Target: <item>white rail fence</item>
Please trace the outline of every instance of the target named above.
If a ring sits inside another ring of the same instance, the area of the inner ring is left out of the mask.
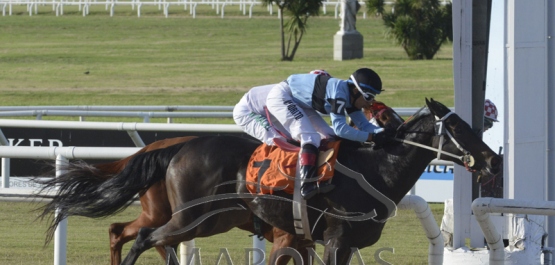
[[[505,261],[505,253],[503,239],[500,233],[496,228],[490,217],[489,213],[505,213],[522,214],[555,216],[555,201],[520,200],[514,199],[479,198],[478,198],[472,202],[472,209],[476,219],[483,233],[490,250],[489,251],[489,265],[502,265]]]
[[[226,6],[237,5],[244,16],[248,14],[251,19],[254,6],[263,6],[263,2],[252,0],[153,0],[151,1],[131,0],[40,0],[0,0],[0,5],[2,8],[2,16],[13,15],[14,6],[26,6],[26,11],[30,16],[38,14],[38,8],[41,6],[52,6],[52,11],[58,16],[64,15],[64,7],[77,6],[79,11],[85,16],[89,14],[91,6],[103,6],[105,10],[109,12],[110,16],[113,16],[116,6],[125,6],[137,11],[137,16],[141,18],[141,8],[144,6],[154,6],[161,10],[165,17],[169,17],[169,10],[171,6],[180,7],[185,11],[189,8],[189,12],[195,19],[196,15],[196,10],[199,5],[208,5],[215,10],[216,14],[224,18],[225,10]],[[326,1],[322,3],[323,14],[327,14],[327,7],[334,7],[335,18],[339,18],[339,13],[340,1]],[[266,10],[273,16],[273,4],[267,6]],[[366,18],[366,11],[362,8],[363,18]],[[359,5],[364,6],[366,2],[360,1]],[[278,11],[278,19],[280,15]]]
[[[150,118],[167,118],[167,123],[172,123],[172,118],[232,118],[233,106],[10,106],[4,106],[0,108],[0,117],[35,117],[39,120],[46,116],[79,117],[79,121],[84,121],[86,117],[134,117],[143,118],[143,122],[150,122]],[[419,108],[393,108],[400,116],[410,116],[416,112]]]
[[[226,133],[243,133],[242,129],[237,125],[233,124],[171,124],[149,123],[125,122],[85,122],[70,121],[20,120],[0,119],[0,128],[8,127],[18,128],[39,129],[69,129],[92,130],[103,130],[126,131],[136,146],[143,147],[146,145],[137,131],[154,131],[177,132],[203,132]],[[9,188],[10,167],[8,155],[7,157],[2,157],[2,188]],[[453,166],[452,162],[434,160],[429,164],[434,165],[446,165]],[[0,129],[0,145],[8,146],[9,142]],[[414,189],[411,193],[414,194]]]
[[[161,10],[165,17],[169,17],[169,10],[170,6],[182,7],[185,12],[189,7],[189,12],[194,19],[196,16],[196,10],[198,5],[210,5],[212,9],[224,19],[225,7],[236,4],[245,16],[248,8],[249,18],[252,18],[253,6],[263,6],[261,2],[254,0],[176,0],[173,1],[163,0],[142,1],[140,0],[40,0],[0,0],[0,5],[2,8],[2,15],[6,17],[6,12],[9,16],[13,15],[13,6],[26,6],[26,11],[30,16],[38,14],[38,10],[39,6],[48,6],[52,5],[52,11],[58,16],[64,15],[64,7],[69,6],[77,6],[79,11],[85,16],[89,14],[91,6],[104,6],[105,10],[109,12],[110,16],[114,16],[115,6],[124,6],[131,7],[132,10],[137,10],[137,16],[141,18],[141,6],[156,6]],[[327,14],[327,6],[334,8],[334,16],[337,20],[339,16],[340,1],[324,1],[322,4],[322,10],[323,14]],[[367,14],[364,1],[359,1],[364,20],[367,16]],[[273,15],[273,4],[266,7],[270,15]],[[385,5],[392,5],[394,1],[386,1]],[[441,4],[445,4],[451,1],[442,0]],[[278,9],[278,19],[280,16]]]
[[[207,131],[225,133],[243,133],[240,127],[236,125],[216,124],[164,124],[127,122],[85,122],[63,121],[54,121],[14,120],[8,120],[0,119],[0,128],[11,127],[35,129],[71,129],[94,130],[103,130],[126,131],[129,135],[136,146],[141,147],[146,145],[138,133],[138,131],[194,132],[205,132]],[[10,166],[9,155],[2,158],[2,188],[9,188]],[[0,129],[0,144],[6,146],[10,144]]]

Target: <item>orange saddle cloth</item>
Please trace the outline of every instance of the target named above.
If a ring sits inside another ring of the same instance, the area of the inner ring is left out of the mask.
[[[246,178],[247,184],[247,188],[251,194],[272,194],[276,191],[284,191],[290,194],[294,193],[294,186],[298,156],[298,152],[288,152],[284,151],[277,146],[270,146],[263,144],[254,151],[249,161]],[[334,167],[338,152],[340,141],[331,141],[327,143],[325,148],[321,147],[319,149],[325,151],[334,148],[333,154],[329,160],[319,167],[318,176],[320,176],[318,182],[326,181],[332,178],[334,174]]]

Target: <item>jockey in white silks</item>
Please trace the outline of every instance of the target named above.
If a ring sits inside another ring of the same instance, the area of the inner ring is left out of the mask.
[[[285,141],[288,139],[292,139],[289,133],[266,109],[266,99],[270,91],[276,84],[259,86],[250,89],[235,106],[233,110],[233,116],[235,123],[242,128],[244,132],[268,145],[274,145],[274,139],[279,138]],[[315,126],[321,126],[320,130],[328,134],[333,134],[333,131],[325,121]],[[324,70],[314,70],[309,73],[331,77],[329,73]]]

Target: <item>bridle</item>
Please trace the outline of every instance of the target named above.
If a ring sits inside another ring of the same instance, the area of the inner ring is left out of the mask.
[[[449,156],[460,160],[465,166],[467,170],[472,172],[476,171],[471,167],[475,165],[475,160],[471,154],[461,146],[447,129],[446,130],[445,122],[449,116],[455,113],[451,111],[445,115],[441,118],[434,115],[435,119],[435,123],[434,127],[435,131],[435,136],[440,136],[439,142],[439,146],[440,147],[436,148],[418,143],[409,140],[397,138],[394,138],[396,141],[419,147],[425,149],[433,151],[437,153],[437,159],[439,160],[442,154],[443,155]],[[460,151],[464,153],[464,155],[460,156],[443,150],[443,144],[449,139],[452,141]],[[421,111],[424,107],[417,112],[417,113]]]

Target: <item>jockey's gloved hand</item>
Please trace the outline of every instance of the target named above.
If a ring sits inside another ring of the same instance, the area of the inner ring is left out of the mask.
[[[396,136],[397,132],[395,129],[388,128],[384,128],[384,130],[380,133],[383,133],[393,140]]]
[[[383,145],[391,142],[394,141],[395,134],[395,130],[388,129],[384,129],[384,130],[378,133],[374,133],[372,136],[372,141],[374,144],[375,148],[378,148],[383,146]]]

